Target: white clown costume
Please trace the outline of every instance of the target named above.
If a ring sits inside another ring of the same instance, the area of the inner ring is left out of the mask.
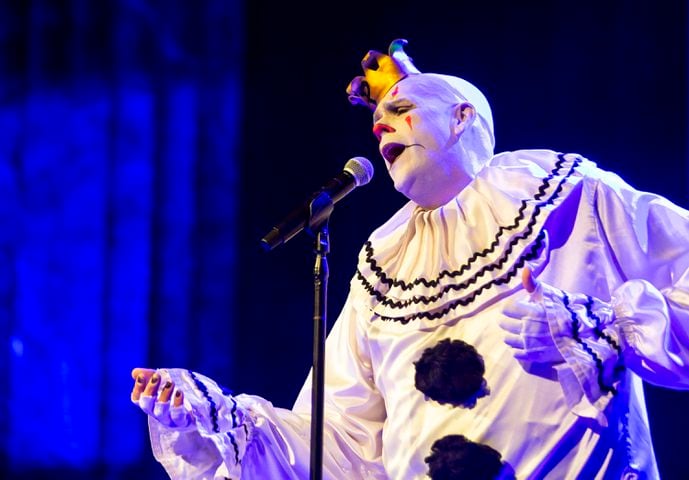
[[[440,207],[426,211],[411,201],[371,235],[362,249],[349,296],[326,341],[324,477],[330,479],[514,478],[523,479],[658,479],[641,380],[671,388],[689,388],[689,212],[656,195],[636,190],[614,174],[577,155],[541,150],[522,150],[495,155],[456,198]],[[153,452],[172,478],[306,479],[309,475],[311,378],[307,380],[292,410],[277,408],[264,399],[248,395],[233,396],[203,375],[179,369],[160,369],[160,374],[184,392],[184,408],[165,423],[149,418]],[[505,342],[505,305],[516,300],[540,304],[546,313],[543,321],[522,322],[523,356]],[[522,284],[523,269],[530,269],[540,285],[531,293]]]

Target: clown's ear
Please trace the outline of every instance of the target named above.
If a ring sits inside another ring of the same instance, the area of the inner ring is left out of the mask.
[[[462,135],[464,131],[472,125],[477,115],[475,108],[470,102],[463,102],[455,105],[453,113],[455,122],[453,124],[453,133],[458,137]]]

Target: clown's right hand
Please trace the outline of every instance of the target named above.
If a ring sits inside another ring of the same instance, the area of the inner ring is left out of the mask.
[[[183,429],[189,427],[192,423],[191,415],[184,404],[184,393],[180,390],[176,390],[173,382],[169,380],[164,380],[156,370],[143,368],[133,368],[131,375],[135,382],[131,395],[132,402],[139,406],[144,412],[167,427]]]

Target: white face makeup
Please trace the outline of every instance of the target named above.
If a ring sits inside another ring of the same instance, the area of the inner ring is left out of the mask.
[[[462,161],[462,150],[458,143],[462,130],[458,128],[461,120],[456,114],[462,101],[446,91],[449,87],[439,88],[438,81],[420,75],[408,77],[392,87],[375,110],[373,131],[380,142],[379,148],[397,190],[424,208],[435,208],[446,203],[453,198],[471,181],[471,177]]]

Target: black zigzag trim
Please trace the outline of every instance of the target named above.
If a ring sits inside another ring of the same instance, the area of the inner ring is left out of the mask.
[[[412,304],[422,303],[426,305],[433,303],[451,290],[460,291],[477,282],[478,278],[483,276],[488,272],[501,269],[508,260],[518,242],[523,239],[527,238],[533,234],[533,228],[543,207],[552,203],[562,190],[564,182],[571,176],[576,166],[581,162],[578,158],[568,172],[560,181],[555,189],[548,199],[535,206],[530,219],[523,232],[513,237],[508,244],[499,259],[481,268],[470,278],[460,284],[451,284],[442,288],[439,293],[428,297],[418,296],[402,301],[397,301],[387,298],[384,294],[377,290],[369,283],[358,268],[356,275],[368,292],[384,305],[394,308],[404,308]],[[408,284],[398,280],[393,281],[393,284],[404,284],[403,288],[408,289],[415,285],[422,283],[428,287],[432,282],[436,286],[438,281],[430,282],[424,279],[417,279]],[[489,249],[485,249],[481,254],[476,253],[458,271],[454,272],[458,275],[469,267],[470,263],[479,255],[484,255]],[[387,278],[378,265],[376,274],[380,279]],[[525,218],[520,208],[520,216],[515,220],[515,224],[519,224]],[[444,271],[438,279],[448,271]],[[497,241],[498,234],[493,244]],[[521,205],[525,205],[524,199]],[[368,252],[372,254],[372,249]]]
[[[237,408],[237,404],[235,399],[231,397],[229,398],[232,402],[231,416],[232,420],[232,428],[236,428],[237,424],[236,414]]]
[[[435,320],[443,317],[459,306],[466,306],[470,304],[482,293],[494,285],[500,285],[508,283],[516,274],[519,269],[523,268],[527,261],[537,258],[539,252],[544,245],[545,233],[541,231],[536,240],[531,246],[526,254],[522,255],[508,271],[503,276],[492,280],[482,285],[476,289],[468,296],[454,301],[448,304],[444,309],[432,312],[421,311],[406,317],[394,317],[380,316],[381,319],[387,321],[395,321],[405,325],[411,321],[416,319],[423,318],[430,320]],[[379,294],[369,284],[367,291],[372,295]],[[465,284],[468,286],[472,283],[476,283],[478,277],[473,277]]]
[[[191,370],[187,370],[187,371],[194,381],[196,387],[200,390],[204,397],[208,402],[210,406],[210,412],[213,429],[214,433],[219,433],[218,414],[217,407],[215,403],[211,397],[205,384],[202,383]]]
[[[194,381],[196,387],[200,390],[204,397],[208,402],[210,406],[211,423],[212,423],[213,432],[218,433],[220,432],[218,418],[218,411],[215,403],[209,393],[206,385],[201,382],[191,370],[187,370]],[[232,434],[228,431],[226,433],[230,439],[235,453],[235,463],[239,464],[239,448]],[[233,428],[236,426],[235,412],[236,412],[236,401],[232,399],[233,404],[232,413]]]
[[[239,464],[240,463],[239,454],[239,448],[232,433],[228,431],[226,433],[230,440],[235,454],[235,464]]]
[[[515,247],[520,240],[525,239],[532,235],[537,215],[540,211],[541,205],[534,207],[534,215],[524,231],[520,234],[512,238],[509,244],[507,245],[499,259],[482,267],[472,276],[460,284],[450,284],[445,286],[436,294],[429,296],[415,296],[406,300],[398,301],[387,298],[384,294],[373,288],[370,284],[363,276],[359,270],[357,270],[357,276],[364,285],[367,290],[372,291],[377,300],[384,305],[394,308],[403,308],[413,304],[417,304],[422,303],[426,305],[433,303],[439,299],[451,290],[459,291],[465,289],[470,285],[475,283],[488,272],[502,269],[507,262]]]
[[[595,320],[594,332],[598,337],[603,339],[616,350],[618,356],[618,360],[614,369],[615,376],[616,376],[626,369],[623,362],[623,356],[621,347],[612,337],[603,331],[601,319],[593,311],[593,297],[586,295],[587,300],[585,304],[587,315],[591,318]]]
[[[598,373],[597,378],[597,382],[602,392],[616,394],[617,390],[612,386],[607,386],[604,381],[604,366],[602,361],[598,355],[593,350],[580,336],[580,327],[579,320],[575,312],[571,308],[569,298],[566,293],[562,292],[563,296],[563,302],[565,307],[570,314],[572,321],[572,335],[575,340],[589,355],[595,362]]]
[[[454,278],[468,271],[472,264],[477,261],[479,257],[485,258],[497,248],[501,236],[506,232],[516,229],[526,217],[524,213],[528,205],[526,200],[522,200],[517,216],[510,226],[500,226],[491,244],[480,252],[474,252],[459,269],[454,271],[445,270],[441,272],[435,280],[428,280],[424,278],[418,278],[408,283],[402,280],[389,278],[374,258],[375,254],[371,242],[367,241],[364,245],[366,252],[365,261],[382,283],[392,287],[399,287],[405,290],[409,290],[420,283],[426,287],[436,287],[444,277]],[[538,201],[546,195],[552,179],[559,174],[566,161],[565,154],[560,153],[554,168],[539,187],[532,200]],[[574,170],[581,162],[581,158],[576,158],[566,175],[561,179],[555,192],[544,202],[535,207],[531,217],[533,224],[542,207],[552,202],[561,190],[564,183],[572,174]]]

